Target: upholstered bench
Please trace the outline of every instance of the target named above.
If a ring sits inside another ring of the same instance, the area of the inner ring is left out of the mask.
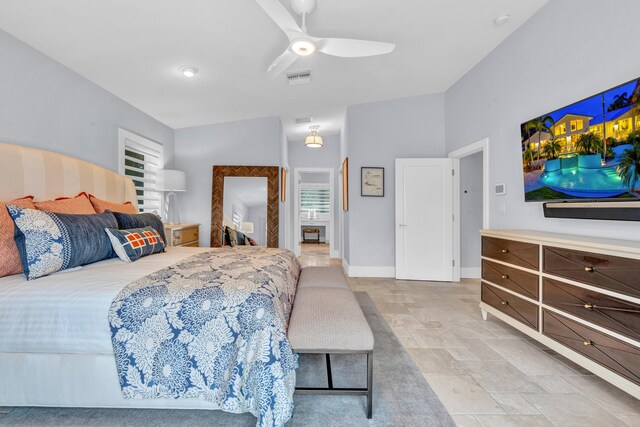
[[[367,396],[367,418],[372,418],[372,393],[374,337],[365,317],[341,270],[333,267],[307,267],[302,271],[288,328],[288,338],[293,350],[298,353],[326,354],[328,388],[296,387],[296,394],[347,394]],[[367,358],[367,388],[341,388],[333,386],[330,354],[365,354]]]

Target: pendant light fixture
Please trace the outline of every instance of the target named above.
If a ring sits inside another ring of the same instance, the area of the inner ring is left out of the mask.
[[[318,134],[318,129],[317,127],[313,127],[311,128],[310,129],[310,133],[305,139],[305,146],[309,148],[320,148],[323,146],[323,142],[322,138]]]

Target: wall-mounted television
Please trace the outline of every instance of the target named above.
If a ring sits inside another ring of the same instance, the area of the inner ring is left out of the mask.
[[[521,126],[521,148],[525,193],[526,202],[588,200],[633,201],[640,200],[640,78],[524,122]]]

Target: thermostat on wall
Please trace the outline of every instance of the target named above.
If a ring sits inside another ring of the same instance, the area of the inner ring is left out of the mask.
[[[498,184],[496,184],[494,190],[495,195],[505,195],[506,193],[506,184],[502,183]]]

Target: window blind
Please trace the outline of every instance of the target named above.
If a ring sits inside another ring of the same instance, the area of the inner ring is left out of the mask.
[[[160,214],[162,207],[162,200],[161,193],[156,190],[156,182],[159,168],[160,170],[164,162],[163,146],[157,143],[126,131],[120,129],[120,173],[125,175],[131,177],[136,188],[139,210],[141,212],[154,212]]]
[[[300,203],[301,215],[311,218],[315,218],[319,214],[330,214],[330,191],[328,187],[302,187],[300,190]]]

